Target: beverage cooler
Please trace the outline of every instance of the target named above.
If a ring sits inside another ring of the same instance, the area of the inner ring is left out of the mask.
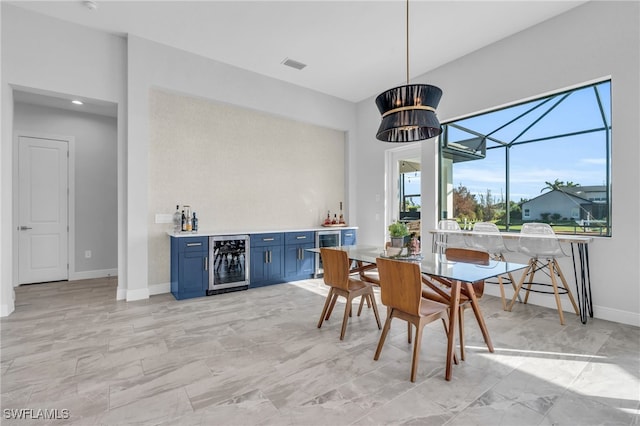
[[[249,267],[250,263],[249,259],[250,251],[248,235],[234,235],[230,236],[215,236],[209,237],[209,283],[207,295],[210,295],[240,290],[246,290],[249,285]]]
[[[321,231],[316,231],[316,248],[329,247],[337,247],[341,245],[341,230],[325,230]],[[316,259],[315,266],[316,264],[315,275],[316,278],[323,274],[323,270],[320,253],[316,254]]]

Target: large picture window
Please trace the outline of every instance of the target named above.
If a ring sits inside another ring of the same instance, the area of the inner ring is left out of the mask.
[[[470,228],[476,221],[493,221],[504,231],[519,231],[523,222],[549,222],[557,233],[611,235],[610,151],[611,143],[611,82],[607,80],[501,109],[446,123],[440,138],[440,218],[457,219],[461,226]]]

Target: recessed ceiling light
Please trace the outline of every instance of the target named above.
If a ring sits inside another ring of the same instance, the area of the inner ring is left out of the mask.
[[[72,100],[72,103],[76,105],[83,105],[83,102],[79,100]]]

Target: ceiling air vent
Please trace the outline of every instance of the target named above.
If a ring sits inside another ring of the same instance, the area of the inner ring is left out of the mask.
[[[293,60],[289,58],[285,58],[285,60],[281,63],[283,64],[290,67],[294,68],[298,70],[301,70],[307,66],[306,64]]]

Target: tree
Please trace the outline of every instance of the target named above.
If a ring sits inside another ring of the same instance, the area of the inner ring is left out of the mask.
[[[545,181],[546,186],[542,188],[540,192],[544,192],[546,190],[551,190],[549,191],[557,190],[562,192],[563,188],[580,186],[580,184],[575,183],[571,181],[567,181],[566,183],[556,178],[554,182]]]
[[[544,192],[545,190],[549,190],[551,191],[556,190],[560,190],[561,187],[565,186],[564,182],[556,178],[554,182],[545,181],[546,186],[542,188],[540,192]]]
[[[453,190],[453,203],[454,217],[462,219],[466,218],[470,220],[476,220],[476,210],[478,203],[474,195],[464,186],[461,184]]]

